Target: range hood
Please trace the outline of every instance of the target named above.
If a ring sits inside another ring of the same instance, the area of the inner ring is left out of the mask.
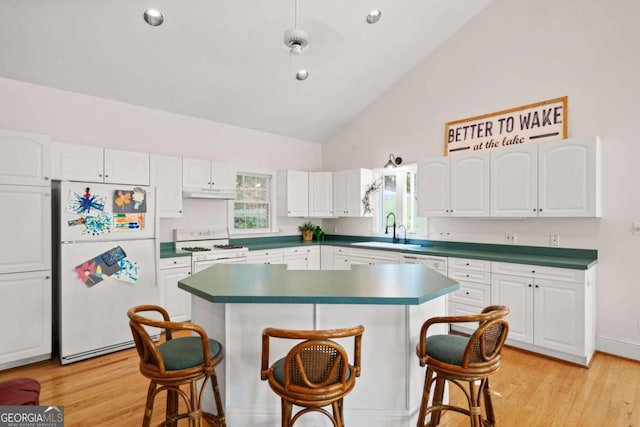
[[[198,189],[183,189],[183,194],[182,192],[184,198],[195,198],[218,199],[236,199],[236,190],[220,190]]]

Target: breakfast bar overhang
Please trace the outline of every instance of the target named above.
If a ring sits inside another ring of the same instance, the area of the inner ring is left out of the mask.
[[[217,370],[229,425],[271,427],[280,423],[280,400],[260,378],[261,334],[265,327],[300,329],[327,329],[361,325],[365,327],[362,345],[362,372],[353,391],[345,398],[345,424],[351,426],[407,426],[415,424],[423,387],[424,369],[419,366],[415,351],[421,325],[427,318],[446,315],[446,295],[458,289],[458,283],[421,264],[356,265],[350,270],[287,270],[285,265],[218,264],[180,281],[178,286],[193,295],[192,321],[202,326],[210,336],[222,342],[226,351],[225,359]],[[329,425],[319,414],[308,414],[295,423],[301,427]],[[283,343],[281,348],[274,346],[271,354],[285,355],[288,347]],[[213,410],[213,400],[210,394],[202,405],[207,410]],[[433,333],[447,333],[444,328]]]

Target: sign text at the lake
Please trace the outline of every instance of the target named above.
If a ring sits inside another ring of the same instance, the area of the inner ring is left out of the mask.
[[[568,96],[554,99],[501,111],[454,121],[447,123],[445,129],[445,154],[476,151],[504,147],[539,141],[563,139],[567,137],[567,108]]]

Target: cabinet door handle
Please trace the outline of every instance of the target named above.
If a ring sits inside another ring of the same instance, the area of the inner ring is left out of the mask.
[[[539,285],[535,285],[535,288],[539,288]]]
[[[103,176],[106,178],[107,178],[110,176],[108,175]]]
[[[98,174],[98,177],[102,178],[100,177],[104,176],[102,174]]]
[[[528,288],[529,286],[531,289],[532,285],[533,284],[528,284]]]

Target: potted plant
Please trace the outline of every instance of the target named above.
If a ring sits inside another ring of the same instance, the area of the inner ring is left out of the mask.
[[[323,241],[325,233],[320,226],[316,226],[313,231],[313,237],[318,241]]]
[[[316,227],[312,222],[308,221],[298,227],[298,230],[302,232],[302,238],[304,242],[307,242],[312,241],[313,237],[314,231]]]

